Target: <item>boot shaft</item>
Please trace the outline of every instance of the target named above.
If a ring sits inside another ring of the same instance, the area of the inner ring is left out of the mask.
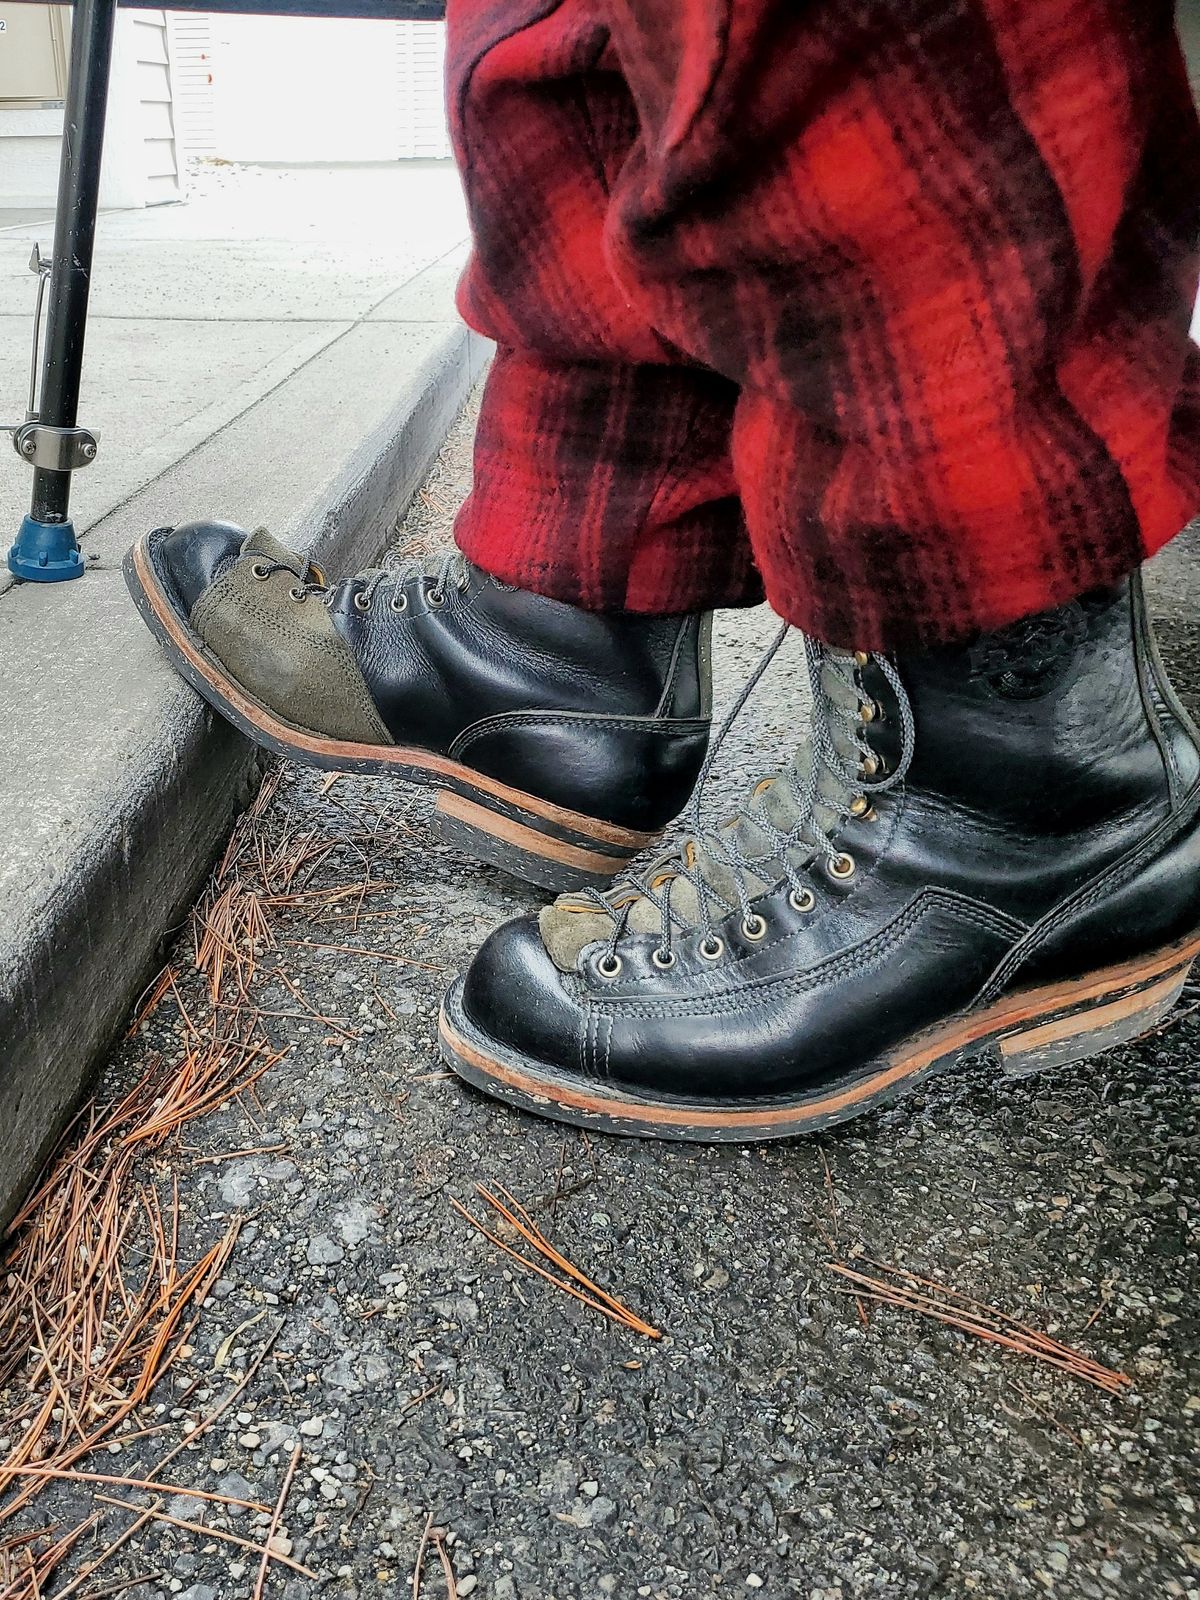
[[[1200,740],[1168,682],[1150,632],[1140,575],[1121,585],[1025,620],[967,646],[902,657],[896,662],[909,698],[915,727],[914,750],[905,787],[944,801],[949,809],[987,819],[988,825],[1019,840],[1061,837],[1148,824],[1180,804],[1200,773]],[[863,675],[883,714],[868,738],[886,762],[895,760],[900,734],[877,669],[867,668]]]

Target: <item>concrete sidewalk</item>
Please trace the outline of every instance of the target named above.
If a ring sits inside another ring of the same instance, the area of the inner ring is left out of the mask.
[[[102,433],[98,461],[75,479],[73,513],[90,568],[81,582],[22,586],[0,576],[0,819],[0,1225],[29,1180],[247,794],[256,769],[252,753],[169,672],[127,600],[118,566],[130,541],[147,527],[210,513],[270,527],[336,569],[362,565],[380,550],[483,362],[485,347],[456,320],[451,293],[465,250],[466,223],[456,176],[445,162],[326,171],[217,168],[205,174],[192,204],[104,216],[98,235],[81,420]],[[34,285],[25,267],[37,228],[12,228],[0,235],[0,362],[12,417],[22,413]],[[6,546],[28,504],[30,473],[10,454],[0,470],[0,541]]]
[[[186,204],[106,214],[98,227],[80,419],[102,434],[98,459],[75,479],[74,504],[80,535],[363,324],[438,326],[453,316],[450,295],[462,259],[466,225],[457,177],[449,163],[424,162],[380,167],[302,170],[217,167],[199,169],[195,197]],[[0,411],[7,422],[23,414],[36,284],[27,262],[35,240],[48,252],[53,227],[32,225],[0,231]],[[8,455],[0,456],[0,539],[6,544],[28,506],[30,472]],[[323,417],[308,415],[298,419],[297,448],[314,449]],[[353,394],[328,391],[329,406],[354,404]],[[399,296],[423,272],[422,292]],[[384,344],[380,363],[404,358]],[[12,584],[6,569],[0,575],[0,590]]]

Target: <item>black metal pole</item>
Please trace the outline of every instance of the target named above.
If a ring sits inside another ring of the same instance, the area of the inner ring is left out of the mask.
[[[76,423],[86,326],[107,99],[117,0],[76,0],[73,11],[70,62],[61,151],[55,234],[38,414],[39,421],[53,427],[73,427]],[[34,522],[52,524],[68,521],[71,473],[35,467],[31,511]]]

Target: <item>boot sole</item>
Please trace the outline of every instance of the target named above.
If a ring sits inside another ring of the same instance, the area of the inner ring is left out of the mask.
[[[446,994],[438,1031],[443,1058],[456,1074],[493,1097],[551,1119],[620,1135],[705,1143],[757,1142],[814,1133],[889,1104],[937,1073],[989,1057],[1007,1073],[1021,1075],[1082,1060],[1140,1037],[1164,1019],[1179,996],[1200,946],[1199,936],[1152,956],[1100,971],[1069,983],[1028,990],[919,1034],[890,1056],[867,1066],[851,1081],[769,1101],[687,1101],[671,1097],[653,1098],[607,1084],[584,1081],[508,1050],[473,1027],[461,1007],[462,979]]]
[[[177,613],[157,580],[144,536],[128,552],[122,565],[125,581],[138,610],[177,671],[227,720],[256,744],[297,762],[319,768],[395,778],[435,790],[434,823],[437,834],[451,846],[532,884],[558,893],[588,886],[603,887],[659,835],[625,828],[566,809],[479,773],[447,757],[415,747],[383,746],[336,740],[282,720],[234,680]]]

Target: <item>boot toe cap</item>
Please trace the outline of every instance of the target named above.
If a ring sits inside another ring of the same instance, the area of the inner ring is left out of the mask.
[[[152,540],[151,555],[156,571],[184,616],[189,617],[198,599],[240,552],[247,535],[246,530],[231,522],[207,519],[180,524],[167,530]]]
[[[579,1063],[579,1045],[587,1015],[572,996],[568,979],[554,964],[543,945],[536,916],[525,916],[501,926],[485,942],[465,974],[461,1001],[463,1014],[472,1027],[511,1052],[569,1072]]]

